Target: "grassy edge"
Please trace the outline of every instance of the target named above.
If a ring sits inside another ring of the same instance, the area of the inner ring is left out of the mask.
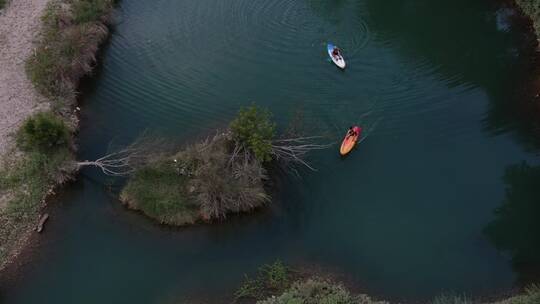
[[[73,159],[73,154],[66,146],[47,153],[37,151],[25,152],[14,152],[2,163],[0,171],[0,196],[6,200],[5,207],[0,209],[0,219],[2,223],[0,227],[0,269],[8,262],[9,258],[14,255],[23,244],[25,237],[33,227],[39,217],[39,213],[45,202],[45,198],[52,193],[54,188],[70,179],[73,171],[69,166]]]
[[[300,303],[329,303],[352,304],[389,304],[389,301],[374,299],[365,294],[353,294],[342,284],[334,278],[321,273],[308,272],[295,270],[278,260],[272,263],[261,265],[253,276],[244,275],[244,279],[238,289],[234,292],[233,303],[281,304]],[[540,285],[530,285],[523,293],[504,299],[486,302],[471,299],[464,295],[444,294],[424,303],[429,304],[471,304],[475,303],[492,304],[540,304]]]
[[[50,0],[42,18],[41,35],[34,53],[26,60],[26,73],[38,92],[47,97],[54,110],[54,115],[69,125],[71,141],[73,142],[73,131],[77,129],[77,118],[71,110],[76,101],[76,89],[81,78],[92,71],[99,45],[103,43],[108,35],[108,27],[115,0]],[[75,159],[74,150],[72,145],[44,152],[31,148],[24,151],[15,149],[6,155],[0,164],[0,228],[0,270],[4,268],[18,253],[23,246],[48,196],[57,187],[73,176],[75,169],[72,165]],[[0,0],[0,9],[7,4],[9,0]]]

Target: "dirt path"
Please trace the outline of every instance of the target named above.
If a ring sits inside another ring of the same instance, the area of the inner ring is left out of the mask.
[[[0,158],[9,151],[13,144],[12,134],[26,117],[37,110],[47,108],[49,103],[35,91],[25,72],[25,60],[33,52],[33,43],[36,39],[41,23],[40,18],[44,11],[48,0],[10,0],[5,9],[0,12]]]

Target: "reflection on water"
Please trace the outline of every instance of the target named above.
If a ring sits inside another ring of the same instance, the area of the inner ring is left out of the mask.
[[[485,130],[494,135],[509,133],[515,134],[515,139],[527,149],[537,151],[540,147],[540,130],[536,91],[531,85],[536,79],[531,79],[531,75],[538,75],[534,68],[537,63],[535,59],[536,39],[531,31],[528,20],[524,20],[512,7],[480,1],[432,1],[428,0],[408,1],[390,0],[386,1],[368,0],[366,6],[369,12],[367,20],[372,30],[377,33],[376,39],[384,41],[392,47],[400,50],[401,54],[423,60],[425,65],[436,66],[437,73],[442,75],[441,79],[450,87],[465,83],[485,88],[490,100],[487,113],[483,119]],[[488,41],[496,41],[500,49],[496,51]],[[517,70],[521,71],[517,77],[505,77]],[[500,86],[501,78],[505,80],[506,86]],[[364,11],[359,11],[358,15],[366,15]],[[423,18],[414,18],[419,14]],[[488,11],[495,8],[494,13]],[[486,76],[485,71],[491,71]]]
[[[525,284],[540,281],[540,166],[532,166],[525,163],[509,166],[506,170],[504,179],[507,186],[505,199],[501,206],[495,210],[495,219],[487,225],[484,231],[492,243],[500,250],[509,254],[512,261],[512,265],[518,276],[520,283]]]

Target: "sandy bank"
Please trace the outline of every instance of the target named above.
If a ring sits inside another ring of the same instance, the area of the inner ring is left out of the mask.
[[[12,135],[24,120],[37,110],[43,109],[49,106],[48,102],[36,92],[25,71],[25,61],[33,51],[33,44],[38,37],[41,24],[41,16],[46,8],[47,0],[12,0],[0,14],[0,158],[4,158],[12,150],[14,143]],[[24,229],[19,240],[18,249],[22,247],[30,234],[30,230]],[[10,195],[4,193],[0,198],[0,208],[5,208]],[[5,265],[6,259],[0,265],[1,270]],[[20,251],[16,249],[11,255],[15,255]]]
[[[46,100],[36,92],[25,71],[25,61],[33,50],[33,43],[37,38],[41,24],[41,16],[46,8],[47,0],[11,0],[7,6],[0,15],[0,138],[0,157],[4,156],[11,148],[14,142],[10,135],[15,131],[25,118],[39,109],[48,107]]]

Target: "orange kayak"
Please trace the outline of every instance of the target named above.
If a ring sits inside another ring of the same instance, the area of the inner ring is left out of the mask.
[[[342,142],[340,149],[340,153],[342,156],[347,154],[353,149],[357,142],[361,134],[362,129],[357,126],[355,126],[351,129],[354,131],[354,135],[351,135],[349,130],[347,133],[343,141]]]

